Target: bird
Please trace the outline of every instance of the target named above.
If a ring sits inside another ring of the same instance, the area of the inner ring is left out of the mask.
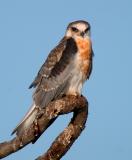
[[[22,120],[13,131],[12,134],[16,133],[16,135],[21,135],[24,131],[30,127],[30,126],[34,121],[38,113],[38,108],[42,109],[43,108],[44,108],[52,101],[67,95],[80,96],[82,92],[82,88],[85,81],[90,77],[92,69],[93,59],[93,53],[91,37],[91,28],[90,23],[84,20],[80,20],[76,21],[70,22],[66,29],[66,31],[64,37],[63,37],[55,48],[51,50],[46,60],[40,69],[37,75],[34,80],[29,87],[30,88],[34,88],[33,99],[32,105],[31,106],[29,110]]]

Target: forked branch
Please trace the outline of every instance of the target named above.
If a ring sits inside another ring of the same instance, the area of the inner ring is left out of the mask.
[[[87,121],[88,109],[88,103],[86,99],[82,96],[81,97],[71,96],[67,96],[58,100],[51,102],[45,109],[41,110],[39,115],[34,124],[31,125],[29,129],[25,130],[23,134],[19,136],[17,136],[13,139],[11,141],[5,142],[0,144],[0,159],[1,159],[21,149],[31,142],[34,143],[39,136],[49,127],[58,116],[72,112],[74,113],[73,118],[72,118],[70,123],[69,124],[65,129],[55,140],[52,144],[51,146],[46,153],[36,159],[37,160],[58,160],[69,150],[71,146],[78,137],[82,131],[85,127],[86,119]]]

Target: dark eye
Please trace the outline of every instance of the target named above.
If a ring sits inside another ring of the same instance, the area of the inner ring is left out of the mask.
[[[90,28],[88,28],[90,27],[86,28],[85,33],[89,31]]]
[[[74,27],[71,27],[72,31],[74,32],[78,32],[78,29]]]

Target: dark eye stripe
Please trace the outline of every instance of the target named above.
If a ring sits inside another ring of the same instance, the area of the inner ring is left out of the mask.
[[[88,32],[89,28],[90,27],[86,28],[85,33]]]
[[[71,27],[72,31],[77,32],[78,32],[78,29],[74,27]]]

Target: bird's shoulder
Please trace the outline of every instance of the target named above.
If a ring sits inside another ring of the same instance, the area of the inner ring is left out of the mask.
[[[67,41],[68,40],[67,37],[63,37],[57,46],[53,49],[52,49],[47,58],[45,62],[41,67],[36,77],[35,78],[35,79],[29,87],[30,88],[35,87],[40,83],[43,78],[48,78],[50,75],[52,70],[56,64],[57,63],[58,63],[62,55],[62,54],[66,47]]]

